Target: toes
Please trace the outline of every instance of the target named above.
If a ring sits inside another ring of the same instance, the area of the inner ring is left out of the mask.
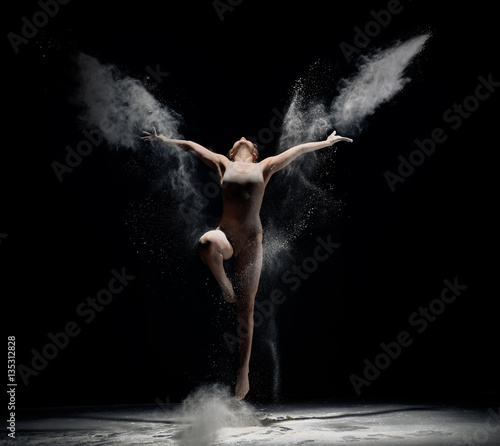
[[[234,303],[238,301],[237,300],[235,296],[233,295],[229,296],[227,296],[226,295],[225,300],[230,303]]]
[[[230,303],[235,303],[237,300],[233,289],[231,288],[233,287],[228,287],[227,289],[223,289],[223,294],[224,300],[225,300]]]

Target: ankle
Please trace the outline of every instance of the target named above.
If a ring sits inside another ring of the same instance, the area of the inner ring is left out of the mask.
[[[243,373],[248,374],[249,372],[249,365],[248,364],[240,366],[238,370],[238,374]]]

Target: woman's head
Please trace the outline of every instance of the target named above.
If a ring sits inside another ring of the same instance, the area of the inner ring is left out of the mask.
[[[237,157],[239,161],[253,162],[257,162],[258,157],[259,153],[257,147],[258,146],[245,138],[243,136],[240,140],[236,141],[231,149],[228,154],[229,159],[235,161]]]

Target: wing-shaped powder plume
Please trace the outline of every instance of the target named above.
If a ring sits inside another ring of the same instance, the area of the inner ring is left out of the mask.
[[[329,105],[321,100],[312,100],[307,98],[314,96],[309,91],[305,91],[300,85],[296,89],[283,123],[279,150],[284,150],[296,144],[317,140],[326,137],[327,133],[335,129],[340,134],[347,136],[355,136],[360,133],[365,119],[376,111],[379,106],[391,100],[411,79],[405,76],[406,69],[412,60],[423,48],[430,35],[424,34],[410,39],[402,43],[398,43],[387,49],[378,51],[372,55],[361,58],[357,73],[350,78],[341,80],[338,84],[338,94]]]
[[[357,73],[353,78],[342,81],[339,95],[334,100],[331,105],[331,122],[340,133],[358,134],[365,118],[373,114],[380,105],[387,102],[403,89],[410,79],[404,76],[405,70],[412,60],[423,48],[430,35],[424,34],[377,53],[370,58],[364,57]]]

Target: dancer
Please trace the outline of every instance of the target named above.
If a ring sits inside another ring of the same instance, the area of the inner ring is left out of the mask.
[[[217,173],[221,184],[223,207],[223,213],[218,227],[202,235],[199,240],[199,250],[201,258],[208,266],[221,288],[225,301],[236,303],[238,316],[239,362],[235,394],[238,399],[243,399],[249,391],[249,367],[253,333],[254,304],[260,278],[262,263],[262,243],[263,231],[260,218],[260,210],[265,189],[271,176],[283,168],[302,154],[329,147],[340,141],[352,142],[352,139],[336,135],[335,131],[324,141],[301,144],[258,162],[258,152],[256,146],[244,137],[234,143],[228,157],[215,153],[200,145],[190,141],[170,139],[158,133],[153,126],[153,133],[144,131],[143,141],[157,141],[169,145],[174,145],[193,153]],[[236,257],[236,276],[233,284],[226,274],[222,261]]]

